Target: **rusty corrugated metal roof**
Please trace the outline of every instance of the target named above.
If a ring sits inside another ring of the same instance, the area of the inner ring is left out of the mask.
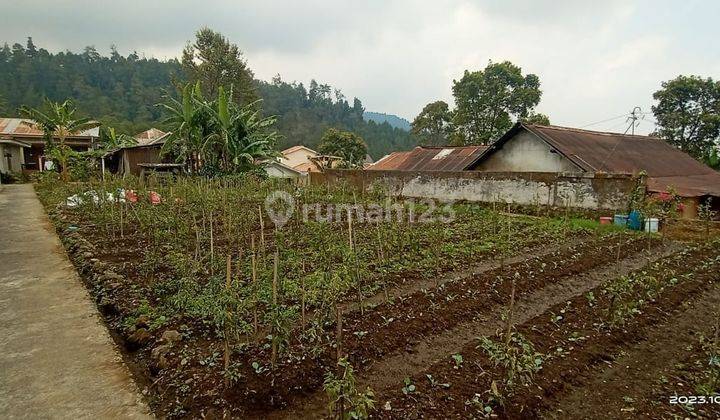
[[[41,137],[44,135],[42,131],[35,127],[27,124],[24,122],[31,122],[31,120],[18,118],[0,118],[0,135],[8,136],[27,137]],[[76,138],[99,137],[99,128],[96,127],[67,137],[70,139]]]
[[[171,132],[165,132],[156,128],[151,128],[147,130],[137,134],[133,137],[137,140],[137,146],[147,146],[157,144],[163,144],[165,139]]]
[[[536,125],[519,123],[496,142],[470,166],[475,167],[477,163],[488,158],[507,141],[523,130],[527,130],[537,136],[577,166],[579,170],[593,173],[597,172],[635,174],[645,171],[648,177],[648,190],[656,192],[666,191],[671,185],[680,195],[688,197],[707,195],[720,196],[720,173],[710,168],[678,149],[657,137],[593,131],[565,127]]]
[[[465,169],[483,153],[487,146],[471,146],[453,147],[449,146],[445,147],[433,147],[419,146],[410,151],[402,152],[394,152],[384,157],[368,167],[367,170],[389,170],[412,171],[461,171]]]

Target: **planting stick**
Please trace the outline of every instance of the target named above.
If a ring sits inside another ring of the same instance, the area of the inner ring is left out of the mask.
[[[506,346],[510,345],[511,331],[512,329],[513,315],[515,300],[516,282],[516,278],[517,277],[513,276],[512,281],[510,304],[508,312],[507,330],[506,337]]]
[[[302,263],[301,284],[301,327],[303,332],[305,331],[306,323],[306,300],[305,277],[305,262],[303,259]]]
[[[214,246],[213,225],[213,214],[211,211],[209,218],[210,218],[209,223],[210,221],[210,263],[211,275],[213,274],[214,270]]]
[[[258,210],[260,226],[260,230],[261,248],[264,256],[265,244],[264,227],[264,223],[262,215],[262,210],[260,206],[258,206]]]
[[[124,238],[123,219],[123,205],[121,202],[120,211],[120,234],[121,238]]]
[[[273,276],[272,292],[273,296],[273,305],[277,305],[278,297],[278,266],[279,254],[277,248],[274,255]]]
[[[230,355],[229,332],[228,323],[232,315],[229,306],[226,310],[226,321],[224,324],[224,370],[226,374],[225,377],[225,387],[229,387],[230,383],[229,376],[228,378],[227,373],[229,368],[230,360]],[[231,286],[231,255],[228,253],[226,261],[226,293],[230,294]]]
[[[278,298],[278,292],[277,288],[278,282],[278,249],[275,250],[274,258],[273,275],[272,292],[273,306],[272,310],[277,312],[278,310],[277,304]],[[276,336],[277,332],[275,328],[275,322],[273,322],[271,330],[272,336],[272,342],[271,344],[272,348],[271,359],[271,363],[272,367],[275,367],[278,351],[277,338]]]
[[[254,233],[251,237],[251,247],[252,251],[251,260],[252,277],[254,298],[253,311],[253,319],[254,331],[256,338],[258,333],[258,313],[257,309],[258,305],[258,290],[259,288],[257,282],[257,265],[255,243],[255,238]]]
[[[193,222],[195,233],[195,260],[199,260],[200,250],[200,234],[199,227],[198,227],[195,215],[193,215]]]
[[[342,355],[342,310],[339,304],[336,301],[336,317],[337,321],[336,340],[337,353],[336,356],[337,362],[341,361]]]

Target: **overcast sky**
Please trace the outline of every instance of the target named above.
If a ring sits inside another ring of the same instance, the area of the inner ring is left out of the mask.
[[[466,1],[460,0],[351,0],[280,1],[276,0],[125,0],[119,1],[43,0],[0,0],[3,6],[0,39],[9,43],[22,42],[30,35],[38,46],[54,51],[69,49],[75,52],[90,44],[106,53],[112,43],[124,54],[132,51],[159,58],[177,57],[198,28],[205,25],[221,32],[242,48],[251,68],[260,79],[269,79],[278,72],[286,80],[308,81],[313,78],[340,88],[347,97],[359,96],[367,110],[393,113],[411,120],[426,103],[440,99],[451,102],[451,81],[461,77],[464,70],[482,70],[489,61],[509,60],[541,78],[543,96],[537,111],[547,114],[553,124],[580,127],[622,115],[637,105],[649,113],[653,94],[661,82],[685,73],[717,78],[720,68],[720,30],[716,21],[720,15],[719,1],[511,0]],[[587,127],[615,131],[625,129],[624,117]],[[640,132],[653,128],[647,120],[640,125]]]

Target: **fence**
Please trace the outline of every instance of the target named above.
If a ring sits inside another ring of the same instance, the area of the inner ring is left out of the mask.
[[[345,182],[359,188],[371,188],[375,185],[383,185],[391,194],[409,198],[430,198],[444,201],[505,202],[526,205],[542,205],[575,207],[586,209],[625,209],[638,181],[630,175],[619,174],[584,174],[523,172],[523,173],[463,171],[459,172],[422,172],[346,170],[328,169],[323,172],[310,174],[310,183],[317,184]]]

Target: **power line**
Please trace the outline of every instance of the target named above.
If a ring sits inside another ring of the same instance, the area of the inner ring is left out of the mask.
[[[580,128],[584,128],[610,121],[625,117],[629,115],[628,113],[624,113],[624,114],[614,117],[599,121],[595,122],[579,127]]]

